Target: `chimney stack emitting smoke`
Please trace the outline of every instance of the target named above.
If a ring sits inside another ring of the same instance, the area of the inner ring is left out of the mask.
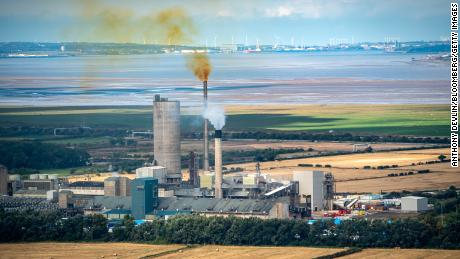
[[[205,171],[209,171],[209,150],[208,131],[208,119],[206,118],[204,118],[204,131],[203,135],[204,153],[203,170]],[[203,81],[203,85],[204,103],[204,109],[206,112],[208,104],[207,101],[207,80]]]
[[[219,130],[215,130],[215,182],[215,189],[214,187],[215,193],[215,198],[223,198],[222,183],[222,177],[223,179],[222,172],[222,146],[221,141],[222,135],[222,131],[218,129]]]

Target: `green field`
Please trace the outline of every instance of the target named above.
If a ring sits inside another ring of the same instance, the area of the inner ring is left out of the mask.
[[[314,132],[347,132],[361,134],[390,135],[439,136],[449,136],[449,105],[313,105],[253,106],[227,106],[227,123],[225,129],[238,131],[251,130],[307,131]],[[16,107],[0,108],[0,123],[2,127],[15,126],[54,127],[74,127],[83,125],[98,128],[139,129],[151,129],[152,121],[151,106],[135,106],[105,107],[52,107],[26,108]],[[183,130],[194,131],[199,131],[202,126],[199,115],[189,115],[193,112],[183,107],[182,125]],[[102,138],[96,141],[104,141]]]

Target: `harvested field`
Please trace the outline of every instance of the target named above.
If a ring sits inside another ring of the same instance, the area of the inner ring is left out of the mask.
[[[312,258],[332,254],[344,250],[340,248],[318,248],[296,247],[265,247],[243,246],[218,246],[210,245],[186,250],[181,253],[174,253],[163,256],[160,258],[192,258],[196,259],[203,258],[220,258],[237,259],[270,258],[276,259],[281,258],[288,258],[292,259],[297,258]]]
[[[245,140],[227,140],[223,142],[223,151],[238,150],[238,151],[245,150],[251,150],[272,148],[273,149],[285,149],[302,148],[306,150],[310,148],[314,149],[316,151],[326,152],[347,151],[349,152],[353,150],[353,144],[360,144],[356,142],[339,142],[325,141],[317,142],[293,140],[254,140],[249,139]],[[373,150],[377,151],[403,148],[424,147],[430,147],[435,146],[434,144],[418,143],[371,143]],[[201,140],[183,140],[181,143],[181,148],[183,152],[201,150],[203,145]],[[366,148],[365,146],[360,146],[358,150],[362,150]],[[212,150],[214,145],[209,145]]]
[[[366,249],[361,252],[342,257],[340,258],[349,259],[355,258],[364,259],[378,258],[395,259],[403,258],[410,259],[427,259],[460,258],[460,250],[446,250],[424,249]]]
[[[437,160],[440,154],[448,154],[451,152],[446,148],[441,149],[428,149],[420,150],[400,151],[369,153],[365,153],[331,156],[325,156],[321,157],[297,159],[277,161],[263,162],[261,164],[261,169],[268,173],[272,170],[277,168],[294,169],[307,170],[303,167],[298,167],[298,164],[329,165],[335,168],[347,169],[345,168],[354,169],[362,168],[365,166],[379,166],[388,165],[409,166],[413,163],[423,162]],[[228,167],[241,167],[248,171],[255,170],[255,162],[253,163],[236,164],[226,165]]]
[[[418,165],[419,162],[423,162],[437,160],[438,154],[449,154],[449,149],[427,149],[423,150],[400,151],[328,156],[312,158],[265,162],[261,163],[261,171],[273,178],[283,180],[292,180],[292,171],[298,171],[319,170],[328,172],[332,172],[337,182],[336,189],[339,192],[369,192],[415,190],[440,189],[448,188],[450,185],[460,186],[460,173],[455,169],[450,167],[449,163],[425,164]],[[243,167],[247,172],[255,172],[255,163],[247,163],[245,164],[238,164],[226,165],[226,167]],[[397,174],[411,172],[425,169],[429,169],[431,173],[425,174],[419,174],[415,173],[412,175],[392,177],[388,177],[388,174]],[[381,170],[375,169],[363,169],[364,166],[370,166],[375,167],[384,165],[397,165],[398,167]],[[298,167],[301,163],[305,164],[322,165],[322,167]],[[324,165],[331,165],[331,168],[325,168]]]
[[[160,258],[210,258],[235,259],[270,258],[277,259],[312,258],[326,255],[330,255],[345,250],[342,248],[322,248],[300,247],[266,247],[244,246],[221,246],[211,245],[192,248],[187,248],[183,245],[158,245],[123,243],[63,243],[43,242],[41,243],[32,243],[0,244],[1,253],[0,258],[4,259],[17,258],[31,259],[36,258],[64,258],[68,259],[77,258],[139,258],[151,256],[157,256]],[[429,259],[433,258],[456,258],[460,257],[460,250],[413,249],[364,249],[363,251],[343,257],[344,258],[425,258]]]
[[[153,245],[143,244],[121,243],[53,243],[29,243],[7,244],[0,244],[0,258],[5,259],[13,259],[55,258],[78,259],[83,258],[138,258],[163,252],[178,249],[185,246],[181,245]]]

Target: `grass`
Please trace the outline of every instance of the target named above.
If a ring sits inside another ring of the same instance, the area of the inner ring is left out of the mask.
[[[449,105],[436,104],[434,105],[294,105],[272,106],[267,105],[255,106],[226,106],[227,118],[226,130],[234,130],[238,131],[253,130],[300,131],[321,132],[333,131],[342,133],[346,132],[360,134],[391,135],[436,136],[449,136]],[[152,124],[151,106],[135,106],[107,107],[32,107],[0,108],[0,124],[6,126],[64,127],[74,127],[84,125],[92,127],[134,129],[150,129]],[[190,115],[190,111],[184,108],[185,113],[182,117],[182,126],[184,130],[199,131],[201,127],[200,118],[196,115]]]
[[[449,132],[449,107],[446,105],[300,105],[292,105],[288,106],[283,106],[277,109],[269,106],[248,107],[244,106],[230,108],[230,113],[238,115],[235,119],[243,118],[241,123],[248,122],[247,127],[287,131],[305,130],[314,131],[329,131],[371,134],[383,134],[439,136],[448,136]],[[265,115],[264,112],[269,112],[269,117],[260,117],[259,113]],[[231,127],[234,124],[229,123]],[[232,118],[228,120],[231,122]]]

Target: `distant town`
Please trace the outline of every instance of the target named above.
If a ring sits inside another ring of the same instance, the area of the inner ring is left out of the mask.
[[[172,53],[176,54],[199,53],[258,53],[283,52],[290,53],[295,52],[299,53],[310,52],[335,51],[371,51],[375,50],[388,52],[423,53],[433,53],[450,52],[450,46],[448,41],[413,41],[409,42],[389,41],[387,42],[375,42],[347,43],[333,42],[325,46],[298,44],[283,44],[261,45],[257,44],[253,45],[232,43],[212,46],[161,45],[155,44],[113,43],[61,42],[6,42],[0,43],[0,57],[36,57],[59,56],[98,55],[125,55],[148,54],[163,54]]]

